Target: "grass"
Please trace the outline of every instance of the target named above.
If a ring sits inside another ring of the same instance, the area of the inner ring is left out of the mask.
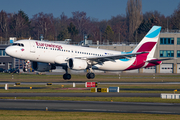
[[[90,92],[90,88],[85,90],[73,90],[67,88],[71,88],[74,86],[71,84],[61,84],[59,85],[49,85],[51,86],[43,85],[20,85],[16,86],[12,85],[7,85],[9,86],[9,90],[4,90],[4,85],[0,85],[0,87],[3,89],[0,89],[0,93],[56,93],[60,92],[67,93],[69,92],[74,93],[76,92],[81,93],[88,93]],[[110,87],[115,86],[120,88],[120,92],[129,93],[174,93],[173,90],[178,89],[180,89],[180,85],[173,84],[173,85],[158,85],[152,84],[154,85],[149,84],[145,85],[123,85],[119,84],[113,85],[110,84],[106,85],[102,84],[98,84],[98,88],[106,88]],[[85,88],[85,85],[83,84],[76,84],[76,88]],[[147,90],[149,89],[161,89],[159,90]],[[133,89],[131,90],[122,90],[123,88],[126,89]],[[135,89],[137,89],[142,89],[139,91]],[[168,89],[171,89],[171,91],[167,91]],[[175,92],[178,93],[180,93],[180,91]],[[22,88],[27,88],[25,89],[20,89]],[[62,85],[64,86],[62,89]],[[32,87],[32,89],[29,88]],[[166,92],[165,89],[166,89],[167,89]],[[13,87],[14,89],[11,88]],[[34,89],[37,88],[39,89]]]
[[[68,112],[42,111],[24,111],[18,110],[20,111],[10,110],[0,110],[0,119],[3,120],[39,120],[37,119],[44,120],[85,120],[83,119],[90,120],[120,120],[118,119],[125,120],[163,120],[168,120],[172,119],[175,120],[179,120],[180,115],[176,115],[158,114],[148,114],[130,113],[110,113],[92,112]]]
[[[83,82],[90,81],[107,82],[180,82],[180,75],[178,74],[166,74],[160,75],[162,74],[156,74],[155,77],[155,79],[153,79],[154,76],[151,74],[121,74],[120,79],[118,74],[114,74],[110,75],[106,74],[101,75],[97,74],[95,78],[96,79],[90,80],[85,77],[85,73],[83,73],[79,75],[77,74],[72,74],[72,78],[70,81],[70,82],[75,81],[79,81]],[[0,82],[68,82],[64,80],[63,79],[62,75],[46,75],[28,74],[21,74],[23,73],[18,74],[0,73]],[[12,80],[12,76],[13,74],[13,78]]]

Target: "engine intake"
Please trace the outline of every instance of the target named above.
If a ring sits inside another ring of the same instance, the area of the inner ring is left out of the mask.
[[[71,69],[78,70],[82,70],[87,68],[88,66],[87,62],[85,60],[77,59],[70,58],[68,61],[68,67]]]

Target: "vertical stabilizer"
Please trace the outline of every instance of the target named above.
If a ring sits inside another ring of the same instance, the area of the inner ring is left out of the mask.
[[[136,47],[133,51],[133,53],[138,52],[149,52],[148,57],[153,57],[154,55],[155,50],[157,42],[158,42],[160,32],[161,28],[160,26],[153,26],[151,29],[142,40]]]

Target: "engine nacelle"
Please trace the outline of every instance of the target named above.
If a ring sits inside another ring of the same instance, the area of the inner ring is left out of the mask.
[[[37,71],[41,72],[45,72],[53,69],[56,69],[56,66],[54,65],[52,65],[48,63],[34,62],[32,62],[32,68]]]
[[[71,69],[78,70],[82,70],[87,68],[88,66],[87,62],[85,60],[77,59],[70,58],[68,61],[68,67]]]

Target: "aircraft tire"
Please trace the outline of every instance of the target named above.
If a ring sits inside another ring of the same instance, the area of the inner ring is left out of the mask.
[[[71,74],[64,74],[63,77],[64,80],[70,80],[71,78]]]
[[[95,75],[94,73],[87,73],[86,76],[88,79],[94,79]]]
[[[94,73],[90,73],[90,78],[93,79],[94,79],[95,75]]]
[[[89,80],[90,78],[90,73],[87,73],[86,76]]]
[[[71,78],[71,74],[67,74],[67,79],[70,80]]]

